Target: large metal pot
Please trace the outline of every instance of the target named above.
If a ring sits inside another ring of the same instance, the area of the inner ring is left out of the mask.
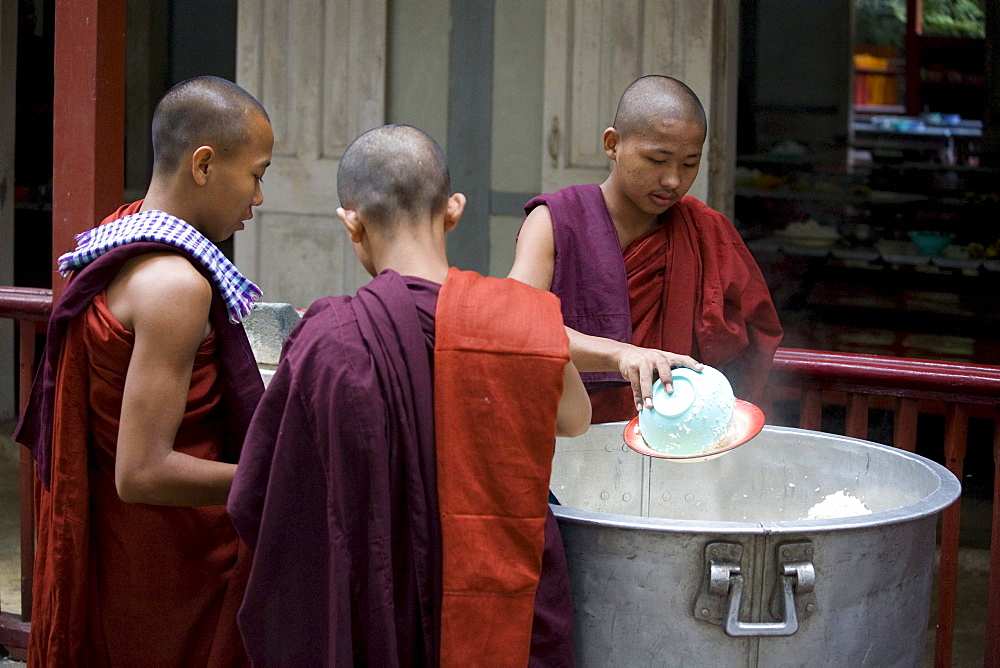
[[[945,468],[920,456],[870,442],[806,430],[768,426],[754,440],[715,460],[683,464],[641,456],[623,445],[623,422],[592,426],[585,436],[557,441],[551,487],[562,505],[555,508],[567,553],[575,607],[577,663],[581,666],[919,666],[922,661],[931,594],[936,515],[960,495],[960,482]],[[826,520],[802,520],[813,505],[841,489],[863,501],[873,514]]]

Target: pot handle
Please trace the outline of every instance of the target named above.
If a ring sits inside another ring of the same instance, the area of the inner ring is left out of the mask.
[[[744,622],[739,619],[743,596],[745,578],[741,566],[744,550],[740,543],[722,542],[710,542],[705,549],[705,575],[695,604],[694,615],[697,620],[722,626],[725,633],[732,637],[772,637],[791,636],[798,630],[800,622],[815,614],[817,607],[815,589],[816,571],[812,560],[816,552],[809,541],[785,543],[777,546],[777,577],[771,602],[771,617],[781,620],[777,622]]]
[[[794,562],[783,564],[784,573],[781,577],[782,595],[780,599],[781,621],[757,623],[741,622],[739,618],[743,589],[743,578],[737,566],[731,573],[728,604],[728,608],[723,627],[726,634],[732,637],[782,637],[794,635],[798,629],[799,623],[795,603],[795,596],[797,589],[805,593],[811,592],[815,578],[814,568],[812,562]]]

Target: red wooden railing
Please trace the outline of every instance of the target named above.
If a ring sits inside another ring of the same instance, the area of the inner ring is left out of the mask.
[[[803,350],[781,349],[776,355],[769,385],[769,400],[794,399],[799,401],[799,427],[820,430],[823,405],[838,404],[846,407],[845,435],[864,439],[868,437],[869,407],[894,411],[893,446],[912,452],[916,444],[918,414],[923,413],[943,414],[945,418],[944,450],[945,466],[961,480],[966,450],[969,417],[985,417],[994,420],[994,497],[992,521],[989,600],[986,625],[985,666],[1000,667],[1000,464],[1000,367]],[[961,498],[943,512],[938,588],[938,605],[934,665],[943,668],[951,665],[956,600]]]
[[[27,647],[28,633],[32,607],[32,579],[35,547],[34,534],[34,489],[35,473],[32,458],[26,448],[20,447],[20,492],[19,496],[21,579],[21,614],[15,615],[0,609],[0,643],[17,658],[22,658]],[[14,319],[19,333],[19,386],[20,408],[22,413],[29,396],[35,368],[35,334],[43,331],[51,312],[53,291],[44,289],[0,287],[0,318]]]
[[[846,406],[845,435],[867,439],[869,407],[894,411],[893,445],[912,452],[916,444],[918,415],[925,412],[945,415],[945,465],[961,480],[970,417],[986,417],[994,420],[994,495],[990,571],[990,587],[985,640],[985,666],[1000,668],[1000,463],[1000,403],[1000,367],[780,348],[775,358],[766,403],[790,399],[799,402],[799,427],[820,430],[823,405]],[[26,450],[22,448],[20,485],[22,589],[22,613],[20,617],[0,611],[0,644],[16,651],[26,647],[31,610],[31,579],[34,556],[34,467]],[[934,666],[943,668],[951,664],[957,577],[960,500],[943,512],[936,641]],[[51,290],[0,287],[0,317],[16,320],[20,333],[20,385],[22,410],[34,375],[34,336],[51,312]]]

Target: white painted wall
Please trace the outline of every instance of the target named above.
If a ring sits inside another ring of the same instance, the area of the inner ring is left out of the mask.
[[[494,45],[491,188],[492,192],[538,194],[541,188],[541,165],[543,148],[539,139],[543,134],[543,109],[545,4],[536,0],[496,0],[494,6]],[[516,234],[524,217],[492,215],[490,222],[490,275],[506,276],[513,263]]]
[[[389,3],[388,9],[386,122],[412,125],[428,133],[447,151],[449,74],[450,0],[396,0]]]

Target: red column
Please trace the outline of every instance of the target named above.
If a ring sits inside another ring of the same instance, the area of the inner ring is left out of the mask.
[[[90,228],[122,203],[124,182],[125,0],[57,0],[55,8],[53,198],[52,247],[54,261],[62,254],[74,248],[74,235]],[[64,282],[54,267],[53,286],[54,300],[58,298]]]

